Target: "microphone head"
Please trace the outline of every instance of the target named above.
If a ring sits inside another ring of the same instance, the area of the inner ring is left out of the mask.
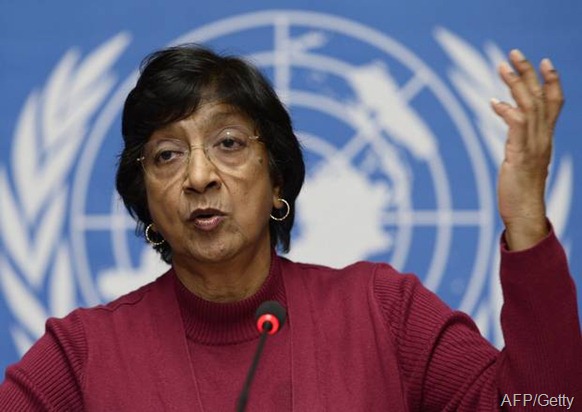
[[[276,334],[283,326],[286,320],[286,310],[278,301],[266,301],[260,305],[255,314],[257,328],[261,333],[266,332],[271,335]]]

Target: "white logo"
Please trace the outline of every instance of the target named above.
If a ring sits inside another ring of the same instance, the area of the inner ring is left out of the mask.
[[[13,148],[10,174],[4,169],[0,170],[0,197],[3,201],[0,216],[0,233],[6,253],[0,256],[0,269],[3,294],[16,320],[9,331],[21,354],[44,332],[44,321],[50,316],[64,316],[78,305],[75,290],[77,286],[71,265],[71,244],[65,233],[66,228],[67,205],[70,195],[69,180],[83,142],[87,135],[87,125],[113,86],[114,80],[110,71],[111,66],[128,42],[127,35],[118,35],[86,57],[83,61],[79,61],[79,52],[74,49],[65,54],[55,69],[42,92],[33,91],[26,101],[17,125]]]
[[[486,334],[500,343],[494,329],[500,302],[495,261],[500,226],[496,218],[494,191],[495,168],[501,161],[505,129],[488,108],[489,97],[506,98],[504,88],[498,81],[494,66],[504,57],[493,44],[486,47],[485,56],[458,37],[442,28],[435,30],[435,38],[454,63],[449,78],[471,115],[439,76],[410,50],[386,35],[349,20],[318,13],[290,11],[270,11],[242,15],[212,23],[179,37],[174,43],[199,42],[237,53],[236,44],[254,45],[248,57],[270,75],[280,96],[290,109],[307,155],[308,175],[299,203],[291,258],[337,266],[364,259],[385,260],[402,270],[416,272],[427,286],[447,298],[453,305],[472,314]],[[81,61],[74,50],[64,56],[42,93],[33,92],[23,110],[14,140],[11,171],[0,169],[0,197],[3,203],[0,219],[0,234],[7,253],[0,255],[2,290],[14,318],[10,334],[21,353],[42,333],[46,316],[62,316],[79,304],[89,305],[113,298],[162,273],[164,269],[151,249],[133,236],[134,224],[126,214],[113,190],[114,156],[119,150],[118,119],[124,97],[135,82],[135,73],[114,89],[112,66],[128,44],[128,35],[119,34]],[[567,224],[573,184],[571,158],[560,159],[550,190],[549,213],[559,234]]]

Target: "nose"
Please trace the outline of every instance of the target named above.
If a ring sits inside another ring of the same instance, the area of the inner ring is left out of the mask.
[[[220,178],[214,165],[207,156],[205,150],[201,147],[192,147],[191,148],[189,159],[186,165],[185,178],[183,184],[184,191],[193,191],[199,193],[203,193],[211,188],[220,186]]]

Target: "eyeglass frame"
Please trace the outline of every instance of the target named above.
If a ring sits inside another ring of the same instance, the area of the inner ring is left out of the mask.
[[[174,138],[169,139],[163,139],[169,141],[177,141],[186,143],[189,149],[188,159],[186,163],[186,167],[184,170],[184,174],[188,169],[190,162],[191,156],[194,150],[198,149],[202,149],[206,158],[218,171],[222,171],[219,166],[214,163],[208,153],[208,148],[211,144],[211,143],[200,145],[188,144],[185,140]],[[147,157],[143,154],[135,160],[140,163],[145,174],[151,176],[155,177],[152,173],[148,172],[144,161]],[[246,136],[251,142],[255,141],[264,144],[264,142],[258,134],[253,135],[247,134]],[[150,142],[148,141],[142,146],[141,151],[143,151],[146,146]]]

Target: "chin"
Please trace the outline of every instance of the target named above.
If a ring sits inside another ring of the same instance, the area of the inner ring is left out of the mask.
[[[196,242],[196,244],[189,247],[185,254],[186,254],[185,258],[193,259],[201,262],[216,263],[227,260],[237,255],[238,252],[242,249],[242,245],[220,242]],[[238,242],[231,242],[236,243]]]

